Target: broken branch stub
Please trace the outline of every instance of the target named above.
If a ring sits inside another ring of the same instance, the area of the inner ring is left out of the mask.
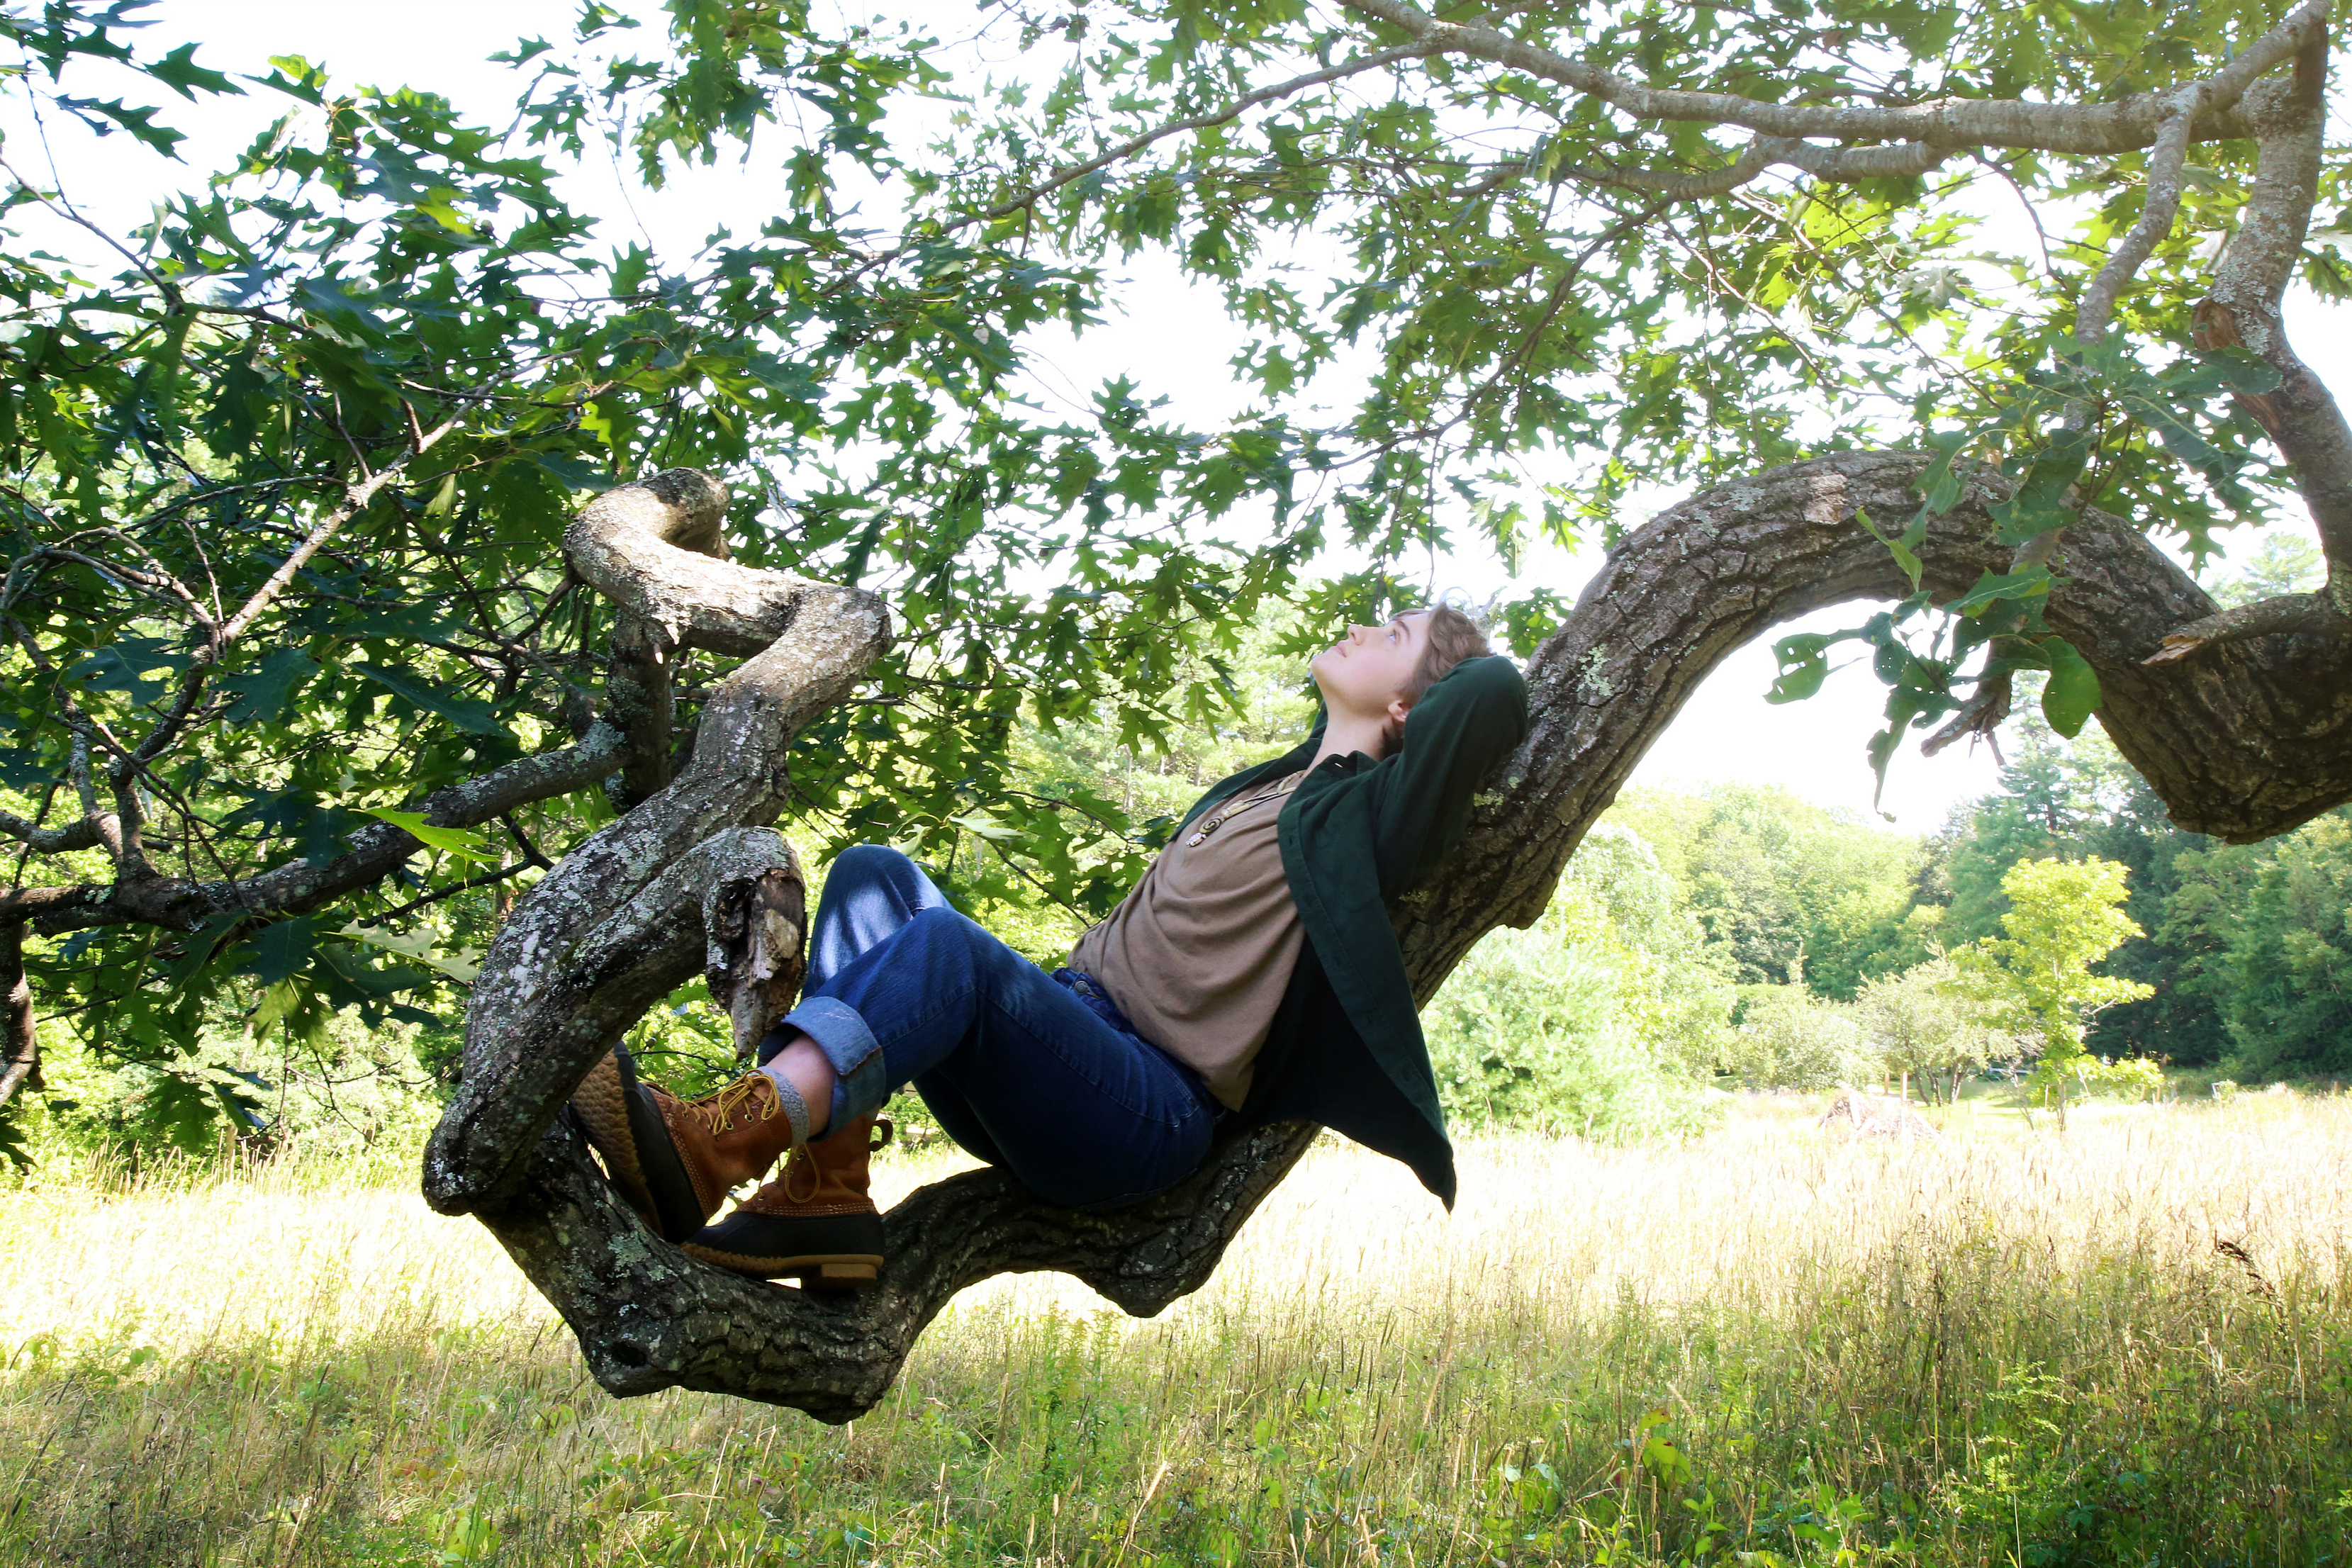
[[[788,844],[779,839],[784,862],[753,879],[728,885],[706,919],[708,940],[705,977],[714,1001],[729,1015],[738,1058],[750,1062],[762,1036],[793,1004],[805,970],[806,895],[804,877]]]

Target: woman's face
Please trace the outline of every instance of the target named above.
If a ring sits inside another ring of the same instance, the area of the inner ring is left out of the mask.
[[[1399,717],[1389,710],[1408,684],[1426,646],[1427,610],[1403,614],[1381,626],[1350,626],[1347,635],[1315,658],[1309,666],[1328,707],[1359,717]]]

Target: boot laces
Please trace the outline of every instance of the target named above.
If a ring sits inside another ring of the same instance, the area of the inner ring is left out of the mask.
[[[782,1176],[783,1194],[789,1203],[813,1202],[821,1188],[823,1177],[814,1151],[806,1142],[793,1145]],[[877,1116],[868,1131],[867,1153],[878,1151],[891,1142],[895,1125],[889,1118]],[[795,1174],[804,1172],[810,1180],[805,1194],[794,1193]]]
[[[759,1121],[769,1121],[782,1111],[782,1102],[763,1073],[756,1072],[745,1075],[708,1098],[689,1103],[688,1107],[714,1135],[732,1129],[737,1112],[748,1099],[755,1098],[763,1086],[769,1089],[760,1111]]]
[[[788,1202],[798,1204],[811,1202],[815,1198],[822,1185],[822,1173],[818,1169],[814,1156],[806,1143],[795,1143],[791,1152],[782,1179],[784,1195]],[[795,1172],[806,1172],[809,1181],[808,1191],[803,1194],[796,1194],[793,1189]]]

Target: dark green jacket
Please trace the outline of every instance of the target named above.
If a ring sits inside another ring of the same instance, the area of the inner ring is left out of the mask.
[[[1526,687],[1516,666],[1506,658],[1465,659],[1424,694],[1409,714],[1400,748],[1378,762],[1359,752],[1325,760],[1286,801],[1276,828],[1286,876],[1307,934],[1305,948],[1256,1067],[1240,1121],[1244,1128],[1290,1119],[1312,1120],[1404,1163],[1450,1208],[1456,1190],[1453,1157],[1425,1043],[1390,915],[1389,902],[1437,868],[1465,837],[1474,794],[1517,747],[1528,730]],[[1319,718],[1309,739],[1287,754],[1239,773],[1213,787],[1187,815],[1185,823],[1236,792],[1305,767],[1320,747],[1325,722]]]

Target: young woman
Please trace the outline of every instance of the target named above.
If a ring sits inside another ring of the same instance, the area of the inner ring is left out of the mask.
[[[1465,832],[1473,793],[1517,746],[1527,728],[1525,684],[1464,615],[1442,605],[1352,629],[1310,665],[1325,706],[1312,734],[1292,752],[1225,779],[1203,795],[1140,882],[1050,977],[959,912],[903,854],[863,845],[835,859],[813,924],[803,1001],[762,1041],[759,1068],[704,1100],[688,1102],[637,1079],[625,1050],[600,1063],[573,1102],[608,1168],[646,1218],[690,1254],[749,1275],[840,1287],[874,1279],[882,1262],[882,1225],[866,1186],[877,1115],[897,1087],[911,1082],[950,1137],[1055,1205],[1114,1208],[1169,1188],[1201,1164],[1217,1126],[1310,1119],[1404,1162],[1450,1207],[1455,1188],[1451,1149],[1387,904],[1443,862]],[[734,1185],[762,1177],[788,1149],[786,1171],[715,1226],[709,1223]]]

